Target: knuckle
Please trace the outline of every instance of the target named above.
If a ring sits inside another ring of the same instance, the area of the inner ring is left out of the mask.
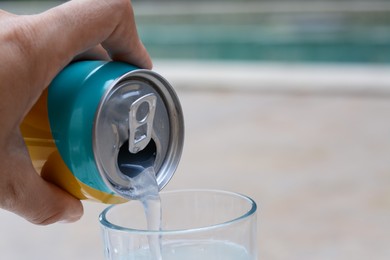
[[[2,44],[8,44],[10,48],[12,48],[14,52],[18,52],[23,55],[29,55],[34,48],[34,30],[28,21],[19,17],[14,17],[7,22],[7,26],[5,30],[2,30],[1,34]]]

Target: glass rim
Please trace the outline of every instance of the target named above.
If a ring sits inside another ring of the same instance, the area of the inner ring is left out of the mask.
[[[150,235],[151,234],[170,235],[177,234],[192,233],[221,228],[242,221],[255,214],[257,210],[257,204],[253,199],[246,195],[237,192],[214,189],[180,189],[176,190],[164,191],[159,194],[168,194],[188,192],[203,192],[223,194],[232,196],[246,200],[251,207],[243,214],[241,214],[237,217],[230,220],[219,223],[209,225],[205,226],[185,229],[159,230],[152,230],[138,229],[120,226],[112,223],[107,219],[107,215],[111,209],[117,206],[124,205],[122,204],[114,204],[109,206],[103,210],[99,216],[99,221],[102,226],[116,231],[128,232],[129,233]]]

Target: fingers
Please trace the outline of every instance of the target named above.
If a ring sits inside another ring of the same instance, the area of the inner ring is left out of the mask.
[[[123,61],[144,68],[152,69],[152,63],[149,55],[139,38],[136,27],[132,7],[129,0],[112,0],[108,1],[84,0],[73,0],[37,15],[27,16],[18,16],[0,12],[0,36],[7,44],[0,45],[0,53],[4,64],[11,64],[4,68],[6,76],[11,75],[8,71],[19,76],[10,79],[9,83],[26,85],[31,101],[35,101],[58,73],[62,69],[75,58],[79,59],[79,55],[93,59],[102,58]],[[27,107],[28,108],[33,104],[30,102]]]
[[[135,25],[135,22],[133,10],[130,1],[111,1],[110,3],[113,7],[113,9],[120,9],[124,11],[123,17],[119,21],[118,25],[116,26],[114,30],[106,40],[102,42],[102,46],[108,51],[111,57],[115,60],[120,60],[129,62],[139,66],[143,68],[152,68],[152,63],[148,53],[145,48],[138,36],[137,29]]]
[[[37,16],[37,24],[33,27],[40,31],[36,33],[43,40],[43,44],[52,44],[49,46],[57,46],[52,51],[63,56],[59,60],[64,60],[68,57],[72,57],[81,53],[97,45],[101,44],[113,60],[118,60],[130,63],[143,68],[151,68],[152,64],[149,55],[140,40],[137,31],[132,8],[130,1],[126,0],[94,1],[96,0],[86,0],[82,1],[70,1]]]
[[[84,60],[111,60],[111,58],[107,52],[101,45],[98,45],[80,54],[73,58],[73,61]]]
[[[0,153],[2,160],[0,167],[0,207],[13,212],[19,215],[34,224],[45,225],[61,221],[64,222],[72,222],[77,220],[83,215],[83,208],[81,202],[59,188],[43,180],[35,171],[31,164],[31,161],[21,139],[15,140],[16,136],[13,136],[12,146],[8,145]]]

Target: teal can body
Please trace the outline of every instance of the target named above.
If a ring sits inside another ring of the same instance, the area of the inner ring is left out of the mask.
[[[41,164],[40,169],[42,176],[59,185],[78,197],[92,199],[109,203],[113,203],[122,201],[116,189],[129,185],[128,177],[137,173],[139,169],[154,166],[160,189],[167,184],[176,169],[181,155],[184,137],[184,125],[181,107],[176,93],[167,81],[155,72],[141,69],[125,63],[102,61],[84,61],[72,63],[59,73],[49,86],[47,96],[43,96],[40,106],[46,106],[48,114],[32,110],[22,126],[22,130],[32,158],[37,157]],[[44,129],[44,124],[37,125],[40,120],[33,120],[41,117],[47,117],[49,129]],[[42,154],[39,150],[54,142],[53,151]],[[121,164],[132,165],[130,172],[122,170]],[[56,177],[50,176],[52,171],[58,172]]]

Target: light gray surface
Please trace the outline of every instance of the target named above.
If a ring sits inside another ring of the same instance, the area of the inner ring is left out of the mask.
[[[363,94],[355,95],[350,90],[342,95],[337,95],[337,90],[330,95],[318,90],[319,83],[314,78],[311,90],[301,91],[289,91],[289,78],[280,70],[276,77],[287,86],[273,95],[260,90],[273,87],[260,84],[258,91],[247,91],[243,88],[218,88],[211,91],[206,88],[186,87],[179,75],[175,76],[169,69],[169,64],[160,63],[155,67],[169,79],[177,84],[178,93],[182,103],[186,122],[186,138],[184,154],[178,171],[165,189],[200,188],[224,189],[244,193],[255,199],[259,205],[259,255],[261,259],[389,259],[390,225],[390,100],[385,91],[370,95],[371,86],[367,86]],[[85,216],[76,224],[57,224],[47,227],[34,226],[8,212],[0,211],[0,259],[104,259],[97,216],[105,205],[85,202]],[[195,87],[197,78],[187,77]],[[386,90],[386,80],[381,88]],[[226,76],[233,73],[227,70]]]

